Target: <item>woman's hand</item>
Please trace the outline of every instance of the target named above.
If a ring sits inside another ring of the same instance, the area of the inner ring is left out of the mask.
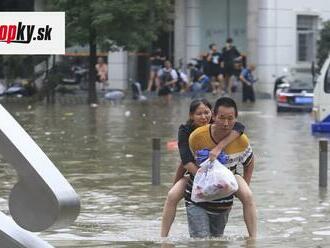
[[[209,153],[209,157],[210,161],[214,161],[218,157],[222,150],[220,147],[217,146],[213,148]]]

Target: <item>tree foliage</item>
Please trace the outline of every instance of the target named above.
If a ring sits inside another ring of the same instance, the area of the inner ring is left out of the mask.
[[[13,81],[14,79],[19,78],[29,78],[29,79],[33,78],[34,70],[34,64],[38,62],[38,56],[35,56],[35,58],[31,56],[25,55],[18,55],[14,56],[10,55],[3,55],[2,54],[0,62],[2,71],[0,78],[4,77],[8,84],[9,83]]]
[[[330,20],[323,23],[323,27],[320,33],[320,39],[318,42],[318,53],[317,51],[318,65],[320,69],[325,60],[328,56],[330,52]]]
[[[61,10],[66,12],[66,37],[67,45],[79,44],[84,45],[89,43],[89,36],[91,28],[96,31],[96,41],[98,46],[103,48],[110,49],[117,46],[123,47],[127,50],[136,50],[148,47],[152,41],[156,39],[159,32],[168,28],[169,19],[173,10],[173,6],[171,0],[79,0],[50,0],[49,9]]]
[[[172,11],[173,4],[173,0],[76,0],[49,0],[48,7],[51,10],[56,10],[65,11],[66,15],[66,38],[67,46],[78,44],[84,45],[89,43],[90,52],[89,67],[89,87],[88,102],[93,103],[97,102],[95,83],[96,46],[108,50],[118,47],[122,47],[127,50],[136,50],[146,48],[157,38],[157,34],[161,32],[164,28],[167,28]]]

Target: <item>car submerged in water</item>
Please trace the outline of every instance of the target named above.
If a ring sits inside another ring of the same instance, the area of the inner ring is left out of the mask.
[[[313,75],[306,73],[297,73],[292,75],[286,76],[281,78],[281,83],[276,86],[275,95],[276,102],[277,106],[277,112],[281,112],[285,111],[294,110],[312,111],[313,107],[313,89],[314,85],[313,80]]]

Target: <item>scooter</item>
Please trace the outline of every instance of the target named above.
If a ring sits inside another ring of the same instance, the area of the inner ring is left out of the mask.
[[[313,113],[315,122],[312,125],[312,132],[330,133],[330,53],[328,57],[323,65],[319,75],[316,81],[316,84],[314,90],[314,94]],[[313,69],[312,73],[315,75],[315,71]]]
[[[62,89],[66,87],[69,90],[79,89],[80,88],[82,90],[87,90],[88,88],[88,68],[87,70],[86,68],[76,65],[71,68],[72,77],[68,78],[62,78],[61,82],[59,84]]]

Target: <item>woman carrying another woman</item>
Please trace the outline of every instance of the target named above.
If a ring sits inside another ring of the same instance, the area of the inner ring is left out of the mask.
[[[206,99],[197,99],[190,102],[189,119],[186,124],[179,127],[178,136],[178,141],[179,151],[182,163],[181,163],[176,172],[174,184],[168,193],[164,206],[161,227],[161,237],[167,237],[170,229],[175,217],[178,202],[183,198],[187,186],[188,178],[184,175],[186,171],[183,166],[191,163],[195,164],[195,159],[189,148],[189,135],[197,128],[209,124],[211,121],[212,116],[211,105]],[[243,210],[244,220],[248,229],[249,237],[254,238],[256,237],[256,208],[251,190],[241,175],[236,174],[235,176],[239,187],[238,191],[234,195],[239,198],[243,206]],[[224,148],[243,133],[245,126],[236,121],[235,125],[229,135],[219,143],[214,149],[210,151],[209,157],[211,161],[215,160]]]

